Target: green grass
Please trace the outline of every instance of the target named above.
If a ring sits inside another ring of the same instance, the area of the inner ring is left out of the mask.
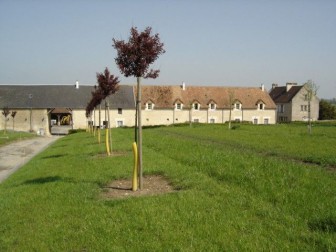
[[[0,185],[0,251],[176,251],[264,251],[336,251],[336,183],[334,167],[336,127],[314,126],[313,136],[308,136],[302,125],[287,125],[265,126],[242,125],[235,130],[228,130],[226,125],[192,125],[194,126],[152,128],[143,130],[144,153],[143,160],[145,174],[160,174],[166,176],[178,191],[165,195],[114,200],[101,199],[103,188],[109,181],[120,178],[131,178],[133,162],[131,148],[133,129],[113,129],[114,150],[126,154],[110,158],[104,157],[104,144],[98,145],[95,139],[87,133],[76,133],[61,139],[26,165]],[[306,157],[311,157],[311,162],[320,164],[305,164]]]
[[[0,146],[3,145],[7,144],[14,141],[31,138],[37,136],[31,133],[23,132],[11,131],[7,130],[5,134],[3,130],[0,130]]]

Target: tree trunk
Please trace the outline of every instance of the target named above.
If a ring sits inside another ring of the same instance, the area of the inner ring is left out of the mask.
[[[96,120],[95,113],[95,109],[94,107],[93,114],[93,136],[95,136],[96,129],[95,125],[96,127],[96,123],[95,118]]]
[[[109,102],[107,100],[107,114],[108,120],[107,124],[108,128],[109,135],[108,133],[109,137],[109,141],[110,149],[109,147],[111,154],[112,152],[112,139],[111,135],[110,120],[109,106]]]
[[[311,105],[311,101],[310,103],[311,97],[307,97],[309,98],[308,101],[308,133],[311,134],[312,132],[311,117],[311,107],[310,109]]]
[[[7,124],[7,117],[5,117],[4,131],[4,136],[6,134]]]
[[[192,127],[192,104],[190,105],[189,114],[189,126]]]
[[[138,139],[137,134],[138,136],[137,132],[138,134],[137,130],[138,132],[138,100],[137,102],[138,98],[136,98],[136,106],[135,119],[135,123],[134,132],[135,140],[133,140],[137,143],[138,143]]]
[[[137,124],[138,131],[137,135],[138,155],[138,159],[139,179],[139,189],[142,190],[143,188],[143,177],[142,156],[142,134],[141,107],[141,84],[140,86],[141,77],[137,77],[137,107],[138,125]]]
[[[230,105],[229,118],[229,124],[228,128],[231,129],[231,113],[232,109]]]
[[[100,145],[101,141],[101,104],[99,104],[99,116],[98,121],[99,119],[98,126],[98,142]]]

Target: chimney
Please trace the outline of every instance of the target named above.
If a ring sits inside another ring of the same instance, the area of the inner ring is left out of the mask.
[[[264,84],[261,84],[261,90],[264,91],[265,91],[265,87]]]
[[[182,82],[182,87],[181,85],[183,92],[185,90],[186,86],[185,82]]]
[[[286,83],[286,92],[287,92],[294,86],[298,84],[296,83]]]
[[[79,82],[80,81],[76,80],[75,88],[78,89],[79,89]]]
[[[277,86],[278,88],[278,84],[274,83],[272,85],[272,89],[276,88]]]

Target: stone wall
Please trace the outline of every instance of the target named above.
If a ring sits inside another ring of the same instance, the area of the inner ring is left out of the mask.
[[[292,121],[308,121],[308,100],[304,98],[307,92],[303,87],[298,94],[293,98],[291,106],[292,106]],[[319,100],[315,95],[310,102],[311,110],[311,119],[314,121],[318,120],[319,112]]]
[[[193,122],[206,123],[224,123],[229,121],[230,110],[217,109],[213,110],[206,109],[194,110],[185,109],[181,110],[169,109],[155,109],[151,110],[142,110],[142,126],[161,125],[168,125],[182,123],[189,123],[190,117]],[[16,109],[17,113],[15,119],[15,130],[20,131],[32,131],[37,132],[44,131],[45,135],[49,133],[50,117],[47,112],[47,109],[22,109],[20,110]],[[231,113],[231,120],[247,121],[259,124],[274,124],[276,119],[276,111],[272,109],[272,110],[245,109],[237,110],[233,109]],[[110,110],[111,128],[125,126],[131,127],[135,125],[135,109],[115,109]],[[88,119],[86,118],[84,109],[72,109],[72,127],[75,129],[85,129],[88,124]],[[12,123],[13,121],[11,116],[7,116],[7,129],[11,130],[13,128]],[[101,109],[101,126],[107,119],[107,115],[105,118],[105,110]],[[95,116],[95,125],[98,126],[99,114],[97,109],[94,114]],[[4,117],[2,115],[0,129],[4,129]],[[90,120],[93,120],[93,116]]]
[[[45,134],[49,134],[49,119],[47,111],[47,109],[10,109],[11,113],[13,111],[17,111],[16,115],[14,118],[14,130],[17,131],[33,131],[40,134],[40,133]],[[13,119],[11,115],[7,116],[7,129],[9,130],[13,130]],[[4,129],[5,123],[5,118],[2,114],[1,116],[1,120],[0,129]]]

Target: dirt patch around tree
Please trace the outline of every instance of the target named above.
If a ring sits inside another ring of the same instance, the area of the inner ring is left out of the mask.
[[[103,188],[102,198],[107,199],[118,199],[132,197],[150,196],[163,194],[170,193],[176,191],[165,177],[160,175],[148,175],[143,177],[143,190],[132,191],[132,183],[131,179],[127,179],[117,180],[113,181]]]

